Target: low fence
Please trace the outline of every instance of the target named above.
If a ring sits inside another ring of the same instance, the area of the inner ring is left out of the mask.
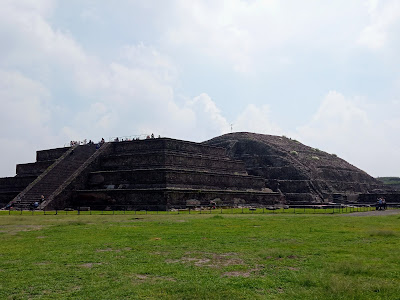
[[[362,205],[358,204],[350,205],[333,204],[327,205],[299,205],[277,206],[210,206],[178,208],[173,208],[159,205],[152,206],[148,205],[135,207],[118,205],[119,206],[98,207],[94,206],[90,207],[83,207],[50,210],[34,210],[12,209],[4,210],[0,211],[0,215],[66,215],[70,214],[81,215],[120,215],[131,214],[135,215],[140,214],[144,215],[151,214],[169,215],[172,214],[344,214],[356,212],[364,212],[388,209],[400,209],[399,203],[388,203],[386,208],[379,208],[374,205]]]

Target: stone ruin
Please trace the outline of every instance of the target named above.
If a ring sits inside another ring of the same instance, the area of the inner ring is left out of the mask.
[[[162,138],[104,143],[101,148],[96,149],[96,145],[83,145],[37,151],[36,162],[16,165],[16,177],[0,178],[0,208],[4,206],[27,209],[44,194],[45,200],[38,209],[59,209],[85,207],[93,209],[138,209],[161,210],[215,205],[236,206],[269,206],[286,204],[345,203],[375,203],[377,198],[384,194],[387,202],[399,202],[399,192],[390,191],[383,184],[366,173],[334,155],[306,146],[295,140],[283,137],[250,133],[234,133],[221,136],[202,143],[197,143],[167,138]]]
[[[370,176],[366,173],[333,154],[328,153],[318,149],[307,146],[295,140],[286,137],[243,132],[223,135],[205,142],[202,144],[224,147],[231,158],[244,161],[248,174],[264,178],[267,186],[273,190],[284,194],[287,202],[291,204],[336,203],[357,203],[374,204],[379,196],[384,196],[387,202],[400,203],[400,192],[389,188],[380,181]]]
[[[274,205],[282,202],[282,195],[267,188],[264,179],[258,176],[248,175],[243,162],[228,157],[224,148],[167,138],[150,139],[104,143],[98,150],[95,145],[85,145],[37,151],[36,163],[20,164],[16,167],[17,175],[13,177],[0,179],[0,204],[28,210],[43,194],[45,199],[38,209],[59,209],[83,207],[94,209],[140,209],[159,210],[216,205]]]

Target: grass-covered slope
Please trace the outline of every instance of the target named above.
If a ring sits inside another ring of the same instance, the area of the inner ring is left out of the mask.
[[[316,216],[311,215],[116,215],[0,216],[0,299],[397,299],[400,294],[400,258],[398,251],[400,244],[399,215],[365,217],[337,215]]]

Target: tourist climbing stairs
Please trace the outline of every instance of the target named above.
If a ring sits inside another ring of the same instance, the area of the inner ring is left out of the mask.
[[[92,144],[73,146],[61,156],[61,157],[33,182],[23,191],[12,200],[14,206],[23,209],[31,209],[36,201],[40,204],[41,195],[43,195],[46,203],[49,198],[53,198],[53,194],[62,186],[64,182],[68,180],[76,171],[79,168],[96,152],[96,146]],[[44,207],[43,203],[40,207]]]

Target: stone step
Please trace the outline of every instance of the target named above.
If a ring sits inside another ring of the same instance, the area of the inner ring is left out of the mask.
[[[191,170],[170,169],[166,168],[161,168],[157,169],[120,170],[116,171],[105,171],[93,172],[89,174],[88,183],[88,187],[95,189],[104,188],[108,186],[123,186],[134,187],[145,186],[150,187],[153,185],[174,184],[200,187],[203,186],[215,187],[219,186],[224,189],[234,188],[235,189],[256,189],[260,190],[265,187],[264,179],[248,175],[207,172],[202,172]]]
[[[20,205],[25,207],[30,206],[35,202],[40,200],[41,195],[44,195],[46,199],[89,158],[94,154],[96,150],[94,145],[76,146],[71,153],[66,155],[60,162],[51,169],[24,195],[20,199]],[[40,154],[45,156],[45,154],[54,155],[50,152],[45,152]],[[63,148],[61,152],[65,153]]]
[[[136,141],[112,142],[114,153],[140,152],[149,151],[153,151],[159,149],[172,150],[182,152],[192,153],[205,154],[213,156],[225,156],[226,150],[223,148],[211,146],[202,145],[197,143],[177,140],[168,138],[159,138],[154,139],[149,139]]]

